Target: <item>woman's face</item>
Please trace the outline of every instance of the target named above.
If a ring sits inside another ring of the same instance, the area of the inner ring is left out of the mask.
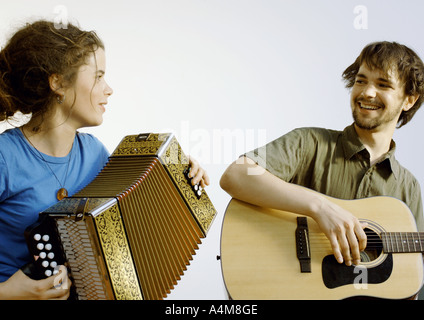
[[[67,124],[77,129],[82,127],[99,126],[103,121],[103,115],[109,96],[114,92],[106,82],[104,77],[106,69],[105,51],[99,47],[89,58],[86,64],[82,65],[79,69],[77,75],[74,85],[65,90],[65,100],[61,106],[68,109]]]

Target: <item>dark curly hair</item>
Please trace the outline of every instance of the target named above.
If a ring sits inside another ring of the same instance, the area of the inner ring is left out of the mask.
[[[83,31],[69,23],[66,28],[56,29],[53,22],[41,20],[25,26],[13,35],[6,45],[0,52],[0,121],[12,119],[17,112],[27,115],[37,116],[45,114],[51,104],[52,100],[58,96],[50,88],[49,77],[54,74],[61,75],[66,83],[71,84],[75,81],[76,75],[79,67],[86,63],[88,56],[100,47],[104,49],[104,45],[94,31]]]
[[[364,48],[354,63],[343,72],[342,77],[345,82],[347,88],[352,88],[355,82],[355,78],[362,63],[366,63],[369,68],[376,68],[388,74],[394,67],[404,85],[406,95],[420,95],[414,106],[410,110],[401,112],[398,122],[398,128],[409,122],[420,107],[424,101],[424,64],[417,54],[412,50],[404,45],[399,44],[395,42],[390,42],[384,41],[382,42],[375,42],[368,45]]]

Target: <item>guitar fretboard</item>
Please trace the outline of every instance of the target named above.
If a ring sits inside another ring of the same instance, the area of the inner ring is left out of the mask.
[[[409,253],[424,252],[424,232],[387,232],[381,234],[381,238],[383,247],[383,251],[387,253]]]

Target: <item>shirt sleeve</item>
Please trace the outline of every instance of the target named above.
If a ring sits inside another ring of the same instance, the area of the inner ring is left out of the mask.
[[[89,150],[90,150],[90,153],[94,153],[96,157],[94,158],[98,160],[98,165],[101,169],[107,163],[109,159],[110,153],[105,146],[98,138],[91,134],[85,133],[79,133],[79,136],[82,142],[83,146]]]
[[[306,138],[307,132],[305,129],[295,129],[271,142],[263,146],[246,153],[245,156],[251,159],[271,173],[284,180],[290,182],[303,165],[303,163],[307,157],[306,152],[313,149],[309,146],[311,139]]]
[[[8,196],[7,188],[8,182],[8,173],[9,173],[7,165],[1,152],[0,153],[0,203],[4,201]]]

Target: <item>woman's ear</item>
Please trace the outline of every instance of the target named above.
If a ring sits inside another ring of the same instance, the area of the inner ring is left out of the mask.
[[[63,83],[63,77],[60,75],[56,74],[52,74],[49,78],[49,82],[51,90],[59,96],[64,96],[65,92],[64,86]]]

